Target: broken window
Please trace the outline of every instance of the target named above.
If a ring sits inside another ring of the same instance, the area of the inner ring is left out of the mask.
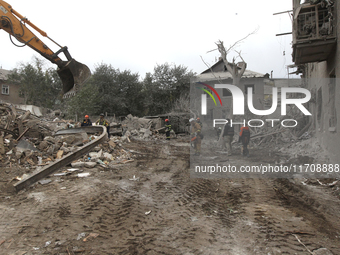
[[[7,95],[9,95],[9,86],[8,85],[4,85],[3,83],[2,88],[2,94]]]

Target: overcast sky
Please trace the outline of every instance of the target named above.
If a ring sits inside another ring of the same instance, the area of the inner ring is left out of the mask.
[[[115,68],[122,70],[130,70],[134,73],[138,73],[143,78],[146,72],[153,72],[155,65],[167,63],[185,66],[199,74],[207,68],[201,58],[209,65],[214,64],[219,56],[219,51],[207,52],[216,48],[215,42],[219,40],[223,41],[225,46],[229,46],[253,31],[259,28],[257,33],[249,37],[235,49],[241,51],[243,59],[248,63],[247,69],[264,74],[273,71],[273,78],[288,78],[286,66],[292,64],[291,35],[275,36],[278,34],[292,31],[290,14],[273,15],[273,13],[292,10],[292,0],[277,1],[269,0],[245,0],[241,1],[231,0],[214,0],[208,1],[174,0],[170,1],[136,0],[125,1],[105,0],[90,1],[86,0],[30,0],[8,0],[14,9],[44,31],[60,45],[67,46],[72,57],[86,65],[93,71],[97,65],[101,63],[110,64]],[[0,60],[0,67],[9,70],[19,66],[20,62],[26,63],[31,62],[33,56],[41,56],[28,47],[18,48],[11,43],[7,32],[0,30],[1,55]],[[36,32],[33,32],[55,52],[60,48]],[[227,59],[232,60],[233,54]]]

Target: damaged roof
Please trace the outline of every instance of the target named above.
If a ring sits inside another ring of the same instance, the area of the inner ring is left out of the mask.
[[[227,71],[223,71],[225,72],[204,73],[197,75],[197,78],[201,81],[206,81],[222,79],[232,79],[232,75]],[[267,76],[264,74],[259,73],[249,70],[245,70],[244,75],[243,73],[242,78],[264,78]]]
[[[0,69],[0,80],[7,80],[8,79],[8,75],[12,72],[11,71],[3,69]]]
[[[208,81],[222,79],[232,79],[232,76],[230,72],[226,68],[222,59],[221,59],[208,69],[202,72],[201,74],[197,75],[197,78],[201,81]],[[243,75],[242,74],[242,78],[264,78],[268,76],[268,74],[264,74],[256,72],[249,70],[246,69]],[[238,69],[242,69],[239,66],[238,64]],[[239,64],[243,64],[244,63],[239,63]]]

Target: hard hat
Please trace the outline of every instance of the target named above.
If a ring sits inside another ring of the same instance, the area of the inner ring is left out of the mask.
[[[191,122],[195,120],[196,119],[192,118],[188,121]]]
[[[199,116],[198,118],[197,116],[197,120],[200,120]]]
[[[165,118],[165,122],[168,122],[170,120],[166,119]]]
[[[104,116],[103,112],[102,114],[101,112],[100,116]]]
[[[85,118],[89,118],[89,116],[87,115],[85,115]]]

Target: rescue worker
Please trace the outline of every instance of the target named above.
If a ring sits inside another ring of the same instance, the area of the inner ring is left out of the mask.
[[[227,119],[227,123],[224,128],[223,139],[224,137],[224,148],[228,149],[227,150],[228,156],[232,155],[232,146],[231,144],[233,139],[234,133],[234,127],[230,125],[230,119]]]
[[[217,140],[218,141],[222,131],[222,127],[218,126],[220,127],[216,128]]]
[[[85,118],[81,124],[81,126],[92,126],[92,124],[91,120],[90,120],[88,115],[85,115]]]
[[[196,121],[194,118],[191,118],[189,121],[191,125],[191,141],[194,143],[195,155],[199,156],[201,152],[201,127]]]
[[[250,131],[248,126],[242,126],[239,135],[239,142],[242,142],[241,153],[241,155],[246,156],[248,157],[249,155],[248,145],[250,140]]]
[[[172,129],[171,124],[169,120],[170,119],[165,119],[165,128],[166,136],[166,140],[170,140],[170,133]]]
[[[100,120],[99,118],[96,122],[97,125],[101,125],[106,127],[107,129],[108,138],[110,138],[110,124],[105,118],[104,120],[104,115],[102,112],[100,115]]]
[[[202,131],[203,125],[203,123],[201,122],[199,117],[197,117],[196,121],[200,126]]]

